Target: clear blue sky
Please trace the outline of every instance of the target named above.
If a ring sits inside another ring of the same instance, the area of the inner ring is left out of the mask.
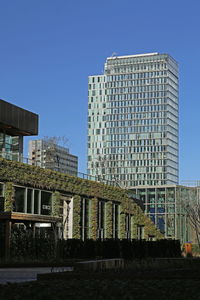
[[[169,53],[178,61],[180,70],[180,180],[191,180],[200,179],[200,140],[199,136],[200,124],[200,91],[200,0],[186,0],[142,0],[138,1],[130,0],[119,1],[103,0],[0,0],[0,98],[37,113],[40,115],[40,137],[47,135],[68,136],[70,151],[79,156],[79,171],[86,172],[87,103],[87,79],[89,75],[101,74],[106,57],[115,52],[119,55],[124,55],[151,52]]]

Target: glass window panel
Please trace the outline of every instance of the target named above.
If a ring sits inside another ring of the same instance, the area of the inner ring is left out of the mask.
[[[146,205],[146,212],[149,213],[155,213],[155,204],[150,204],[152,205]]]
[[[162,234],[163,233],[165,232],[165,215],[157,215],[157,226],[160,230]]]
[[[162,205],[158,205],[157,208],[157,212],[160,213],[164,213],[165,211],[165,205],[164,204]]]
[[[154,224],[155,224],[155,214],[151,214],[149,215],[148,215]]]
[[[14,204],[13,211],[18,212],[24,212],[25,210],[24,203],[25,205],[25,188],[17,187],[15,187],[15,199]]]
[[[34,190],[34,214],[38,214],[39,213],[38,209],[39,211],[39,190]]]
[[[166,191],[166,202],[169,203],[170,202],[174,202],[175,204],[175,188],[167,188]]]
[[[159,207],[163,208],[164,207],[165,199],[165,189],[159,189],[157,192],[157,198],[158,208],[161,208]]]
[[[33,190],[32,189],[28,189],[27,194],[27,213],[32,213],[32,194]]]
[[[51,215],[51,198],[52,194],[48,192],[41,191],[41,215]]]
[[[170,237],[174,237],[175,235],[175,215],[167,215],[167,236]]]
[[[173,204],[168,204],[166,207],[167,213],[175,213],[175,205]]]
[[[146,197],[146,193],[145,189],[140,189],[142,190],[138,190],[137,194],[139,195],[141,202],[142,200],[144,204],[146,201],[145,202]]]
[[[147,193],[147,203],[153,204],[154,202],[155,204],[155,189],[149,189]]]

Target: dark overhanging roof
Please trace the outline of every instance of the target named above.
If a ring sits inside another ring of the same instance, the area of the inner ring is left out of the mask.
[[[0,131],[4,131],[6,133],[13,135],[21,135],[23,136],[38,135],[38,122],[39,116],[36,114],[24,109],[5,101],[1,99],[0,100]]]

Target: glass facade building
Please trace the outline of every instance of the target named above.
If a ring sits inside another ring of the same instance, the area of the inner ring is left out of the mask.
[[[143,201],[145,214],[149,217],[160,230],[164,234],[165,238],[170,239],[179,239],[183,243],[188,242],[194,239],[194,231],[191,226],[185,208],[187,203],[195,203],[198,199],[198,187],[190,187],[175,185],[165,185],[163,186],[156,186],[152,187],[148,186],[140,187],[140,186],[130,189]]]
[[[178,66],[172,57],[167,54],[151,53],[148,54],[108,57],[105,64],[104,75],[89,76],[88,97],[88,174],[107,180],[116,181],[123,187],[129,188],[140,185],[153,185],[174,184],[178,184],[178,71]]]
[[[0,100],[0,157],[2,157],[11,160],[19,161],[23,161],[23,137],[26,136],[38,135],[38,115],[1,99]]]
[[[0,156],[7,159],[12,160],[18,161],[22,161],[23,157],[23,136],[13,136],[4,132],[0,132]]]

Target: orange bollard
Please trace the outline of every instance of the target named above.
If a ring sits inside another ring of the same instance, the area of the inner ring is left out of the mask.
[[[186,256],[187,257],[191,257],[192,255],[192,243],[185,243],[184,246],[184,252]]]

